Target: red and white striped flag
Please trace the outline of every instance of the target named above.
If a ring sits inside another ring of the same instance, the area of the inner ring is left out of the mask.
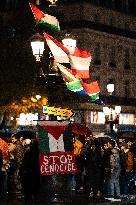
[[[69,63],[69,58],[68,56],[69,52],[67,48],[65,48],[63,44],[62,44],[50,35],[46,33],[44,33],[44,38],[45,38],[48,45],[53,55],[56,62],[59,63]]]
[[[56,62],[59,63],[70,63],[71,65],[71,70],[73,75],[75,75],[75,77],[80,79],[81,78],[90,78],[89,66],[90,66],[91,59],[92,53],[91,55],[90,51],[84,50],[78,49],[80,48],[75,48],[75,50],[72,54],[71,51],[71,50],[66,47],[61,43],[59,42],[54,38],[46,33],[44,33],[44,36],[49,47],[53,55]]]
[[[76,48],[74,53],[69,56],[70,60],[71,68],[72,68],[72,72],[75,76],[76,77],[80,79],[84,78],[89,79],[90,77],[90,73],[89,68],[91,60],[92,53],[91,55],[90,51],[86,50],[82,50],[78,48]]]

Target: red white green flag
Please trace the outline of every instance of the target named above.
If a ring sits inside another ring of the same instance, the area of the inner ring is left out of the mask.
[[[91,55],[90,51],[86,50],[82,50],[78,48],[76,48],[74,53],[69,56],[70,58],[70,62],[72,70],[72,72],[75,76],[76,77],[79,79],[85,78],[83,79],[89,79],[90,77],[90,73],[89,68],[91,60],[92,53]]]
[[[45,38],[48,45],[53,55],[56,62],[59,63],[69,63],[69,58],[68,56],[69,52],[67,48],[65,48],[63,44],[58,41],[50,35],[46,33],[44,33],[44,38]]]
[[[56,31],[60,31],[60,28],[59,23],[56,17],[55,17],[43,12],[37,7],[33,4],[31,3],[29,3],[31,9],[35,19],[38,24],[41,24],[45,26],[46,27],[47,27],[52,30]]]
[[[71,72],[70,69],[68,69],[64,66],[58,63],[57,64],[57,65],[60,71],[61,71],[61,76],[62,74],[63,80],[65,81],[67,88],[71,91],[76,92],[80,92],[84,89],[83,88],[79,79],[74,76]]]
[[[40,170],[42,175],[62,174],[69,173],[74,173],[77,171],[76,166],[75,160],[73,143],[72,138],[72,131],[71,126],[69,126],[68,122],[48,121],[38,121],[37,130],[38,128],[38,137],[40,156],[39,154]]]
[[[95,100],[99,99],[99,97],[100,89],[97,81],[89,83],[90,84],[83,82],[82,80],[80,81],[86,93],[89,97],[91,101],[95,101]]]
[[[61,43],[59,42],[54,38],[46,33],[44,33],[44,36],[51,51],[53,55],[56,62],[59,63],[70,63],[71,65],[71,69],[74,76],[75,74],[75,77],[80,79],[81,78],[90,78],[89,68],[91,60],[91,58],[92,54],[88,51],[86,50],[82,50],[76,47],[74,53],[71,53],[70,50]]]
[[[67,87],[69,90],[85,96],[88,96],[90,101],[95,101],[99,99],[99,95],[100,89],[98,84],[96,80],[96,82],[92,82],[88,84],[83,82],[82,79],[79,79],[74,76],[69,69],[68,69],[64,66],[58,63],[57,64],[57,65],[65,82]]]

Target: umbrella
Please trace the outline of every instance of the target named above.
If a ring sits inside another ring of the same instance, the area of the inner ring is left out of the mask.
[[[115,141],[111,136],[104,133],[99,133],[98,135],[94,135],[94,139],[98,139],[96,140],[99,141],[101,145],[102,145],[109,142]]]
[[[86,126],[79,123],[73,123],[72,126],[72,131],[74,134],[85,135],[89,135],[87,136],[92,135],[92,132],[90,128],[86,127]]]

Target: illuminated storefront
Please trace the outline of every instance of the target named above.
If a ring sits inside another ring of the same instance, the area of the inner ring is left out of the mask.
[[[90,127],[92,124],[103,125],[105,124],[105,116],[103,112],[93,111],[86,111],[85,113],[85,117],[86,125]],[[136,118],[134,114],[126,113],[120,113],[119,118],[119,125],[131,125],[135,126],[136,124]]]

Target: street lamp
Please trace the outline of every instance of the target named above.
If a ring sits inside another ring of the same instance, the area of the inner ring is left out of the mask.
[[[112,83],[108,83],[107,86],[107,90],[110,95],[112,95],[112,94],[114,91],[114,84]]]
[[[65,36],[63,40],[62,41],[63,45],[67,48],[68,48],[68,49],[72,55],[73,52],[74,53],[76,46],[76,38],[75,40],[72,34],[65,34]]]
[[[104,106],[103,108],[103,112],[105,116],[105,121],[107,125],[107,133],[112,133],[114,129],[115,131],[116,127],[114,126],[119,124],[119,115],[121,111],[121,106],[117,106],[113,107],[111,103],[109,106]],[[108,93],[112,96],[112,94],[114,91],[114,85],[113,83],[109,83],[108,85],[107,83],[107,89]]]
[[[58,0],[50,0],[48,1],[52,4],[50,5],[48,6],[56,6],[56,4]]]
[[[34,57],[35,55],[36,61],[40,61],[42,56],[43,56],[44,48],[44,40],[42,36],[38,33],[36,33],[32,38],[31,45],[33,53]]]

